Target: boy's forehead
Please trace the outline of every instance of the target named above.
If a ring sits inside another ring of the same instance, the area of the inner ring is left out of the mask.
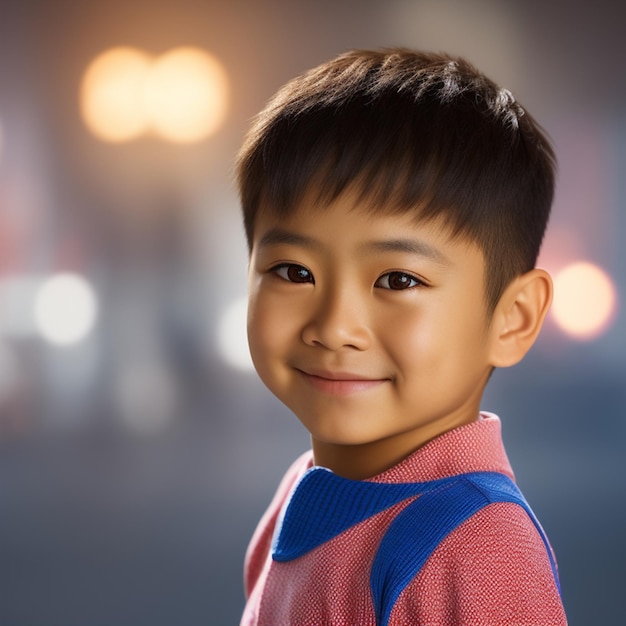
[[[362,192],[359,187],[353,185],[336,195],[331,196],[322,189],[310,186],[302,197],[287,209],[277,208],[268,203],[262,203],[257,213],[256,221],[275,222],[297,225],[300,221],[309,219],[316,222],[330,221],[335,213],[340,213],[346,217],[345,224],[368,222],[380,226],[386,223],[391,224],[405,222],[408,226],[413,224],[417,225],[424,221],[420,216],[420,208],[414,207],[401,209],[393,204],[383,204],[377,203]]]

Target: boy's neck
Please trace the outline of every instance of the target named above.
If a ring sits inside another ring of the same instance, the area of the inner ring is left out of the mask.
[[[315,465],[329,469],[339,476],[354,480],[365,480],[378,475],[396,465],[429,442],[448,431],[479,419],[478,412],[470,418],[452,422],[443,429],[440,423],[434,429],[423,428],[416,432],[412,433],[413,437],[407,438],[406,432],[401,436],[397,436],[358,445],[344,445],[325,442],[312,438],[313,457]]]

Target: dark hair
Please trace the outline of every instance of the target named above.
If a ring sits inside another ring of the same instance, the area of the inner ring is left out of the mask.
[[[330,203],[349,187],[355,186],[366,209],[393,213],[415,211],[417,221],[442,218],[454,237],[468,237],[482,249],[486,265],[486,299],[491,312],[509,281],[534,267],[549,217],[554,192],[555,156],[541,127],[515,100],[509,91],[497,86],[464,59],[403,49],[348,52],[286,83],[257,117],[238,156],[237,173],[247,239],[251,247],[256,214],[261,206],[281,217],[296,209],[305,194],[313,193],[315,202]]]

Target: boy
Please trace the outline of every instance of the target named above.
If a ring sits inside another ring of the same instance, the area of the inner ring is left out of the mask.
[[[482,393],[493,369],[518,363],[535,341],[552,298],[550,275],[534,267],[553,199],[554,153],[540,128],[515,100],[462,59],[400,50],[352,51],[287,83],[258,117],[239,156],[238,176],[249,248],[249,342],[254,365],[267,387],[294,412],[311,434],[312,448],[286,474],[248,549],[245,568],[247,603],[241,624],[286,625],[565,625],[555,560],[545,535],[515,484],[500,436],[500,419],[479,409]]]

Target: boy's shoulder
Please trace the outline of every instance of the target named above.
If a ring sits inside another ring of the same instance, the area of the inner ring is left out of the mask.
[[[423,596],[428,590],[415,590],[426,580],[440,579],[435,589],[447,588],[457,600],[465,594],[476,595],[468,605],[481,601],[479,589],[492,589],[502,584],[508,593],[513,585],[521,592],[535,594],[547,588],[560,592],[556,562],[547,538],[534,514],[514,482],[504,474],[488,472],[466,474],[435,482],[397,515],[383,535],[373,562],[371,576],[373,597],[379,623],[387,623],[392,610],[401,596]]]
[[[523,507],[511,502],[497,502],[485,506],[443,539],[417,575],[410,578],[395,596],[388,610],[389,624],[405,624],[407,616],[421,615],[437,623],[459,623],[468,624],[501,623],[566,624],[553,554],[543,535]],[[405,549],[411,546],[411,538],[406,537]]]
[[[296,483],[313,464],[312,452],[309,450],[298,457],[291,465],[281,480],[272,500],[259,522],[246,551],[245,562],[245,587],[248,593],[252,588],[260,575],[265,561],[271,549],[272,537],[281,509]]]

